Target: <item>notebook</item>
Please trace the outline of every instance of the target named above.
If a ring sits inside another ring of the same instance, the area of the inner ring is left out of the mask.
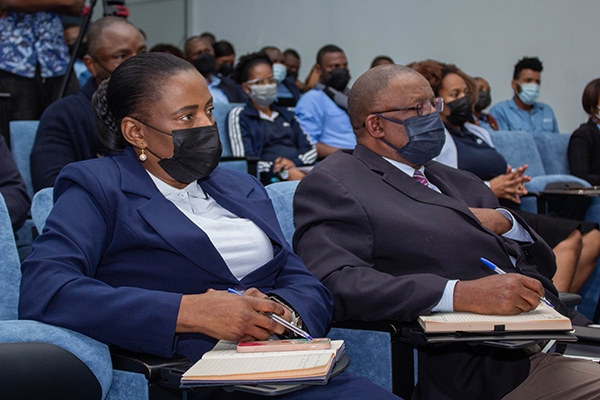
[[[430,333],[445,333],[461,331],[466,332],[486,332],[491,331],[495,332],[510,331],[566,331],[572,329],[571,320],[542,302],[538,307],[531,311],[511,316],[489,315],[478,314],[467,312],[460,312],[438,313],[428,316],[420,316],[418,320],[425,332]]]
[[[181,377],[181,387],[220,385],[229,385],[271,383],[290,383],[295,382],[310,383],[326,383],[335,364],[345,352],[344,340],[335,340],[331,342],[331,348],[323,350],[290,351],[276,352],[252,353],[240,353],[236,352],[237,342],[222,341],[218,342],[214,349],[207,353],[187,371]]]

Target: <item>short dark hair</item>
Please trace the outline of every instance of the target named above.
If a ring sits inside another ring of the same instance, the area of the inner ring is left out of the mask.
[[[184,55],[181,49],[171,44],[165,43],[159,43],[155,45],[148,51],[151,52],[161,52],[171,54],[180,58],[184,58]]]
[[[300,56],[298,52],[296,50],[289,48],[291,49],[287,49],[283,52],[283,56],[285,57],[290,56],[294,57],[299,60],[300,60]]]
[[[517,81],[522,70],[526,69],[530,69],[537,72],[543,72],[543,67],[542,62],[536,57],[524,57],[516,64],[514,68],[513,79]]]
[[[160,101],[162,92],[161,86],[167,79],[186,71],[195,71],[194,66],[187,61],[167,53],[156,52],[139,54],[126,60],[113,71],[110,78],[105,80],[98,88],[93,97],[92,101],[95,112],[95,122],[97,133],[103,144],[116,151],[124,150],[128,144],[124,137],[120,128],[123,118],[129,116],[139,119],[147,119],[147,109],[149,104]]]
[[[382,55],[380,56],[376,56],[378,57],[374,58],[371,64],[371,68],[377,66],[380,61],[388,61],[392,64],[396,64],[395,63],[391,57]]]
[[[214,34],[210,32],[204,32],[197,36],[208,40],[210,43],[212,45],[216,43],[216,38]]]
[[[582,97],[582,105],[586,113],[591,116],[597,114],[599,110],[598,107],[598,102],[600,99],[600,77],[587,84],[584,90]]]
[[[115,24],[122,24],[129,25],[137,29],[132,23],[125,19],[121,17],[111,16],[107,16],[99,19],[92,23],[89,28],[87,36],[88,38],[88,54],[95,56],[98,50],[104,29],[105,29]]]
[[[239,61],[233,73],[232,78],[235,81],[240,84],[248,80],[249,72],[253,67],[260,64],[264,64],[268,65],[272,67],[272,63],[269,58],[265,53],[261,52],[255,52],[242,56]]]
[[[333,53],[342,52],[343,54],[343,50],[339,47],[335,45],[331,44],[323,46],[319,51],[318,51],[316,60],[317,64],[321,65],[323,57],[328,53]]]
[[[235,51],[233,46],[230,42],[223,40],[220,41],[215,43],[213,47],[215,55],[215,57],[221,57],[225,56],[234,55]]]

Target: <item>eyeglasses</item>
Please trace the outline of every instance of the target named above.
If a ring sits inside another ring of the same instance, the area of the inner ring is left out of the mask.
[[[414,107],[402,108],[387,110],[386,111],[374,112],[371,114],[381,114],[398,111],[405,111],[416,110],[418,116],[425,116],[430,114],[434,110],[441,114],[444,108],[444,101],[442,97],[438,97],[431,100],[427,99],[422,101]]]
[[[277,84],[277,80],[273,77],[269,78],[265,78],[267,79],[259,78],[247,81],[246,80],[246,84],[250,86],[253,85],[260,85],[273,84]]]

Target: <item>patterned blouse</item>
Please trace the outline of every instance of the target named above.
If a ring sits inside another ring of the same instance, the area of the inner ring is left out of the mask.
[[[38,63],[42,78],[56,77],[64,75],[68,67],[69,59],[68,49],[64,40],[62,23],[59,16],[50,12],[40,12],[31,14],[11,12],[0,18],[0,69],[23,77],[34,78]]]

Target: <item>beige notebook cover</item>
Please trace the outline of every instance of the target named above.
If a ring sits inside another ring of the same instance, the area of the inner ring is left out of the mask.
[[[183,374],[181,382],[230,382],[251,381],[255,382],[268,381],[307,380],[327,376],[331,370],[334,363],[344,351],[344,344],[342,340],[331,341],[331,349],[317,350],[252,353],[240,353],[236,352],[237,342],[220,341],[213,350],[207,353],[187,371]]]
[[[508,331],[536,331],[571,330],[572,327],[570,319],[562,315],[552,308],[542,303],[538,307],[531,311],[512,316],[487,315],[463,312],[438,313],[428,316],[421,316],[418,320],[425,332],[434,333],[447,333],[460,331],[469,332]]]

